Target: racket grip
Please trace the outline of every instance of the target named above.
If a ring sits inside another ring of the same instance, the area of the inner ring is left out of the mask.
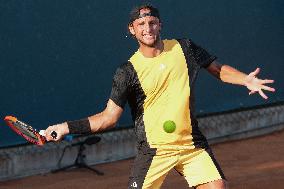
[[[65,137],[64,135],[64,140],[70,142],[73,140],[73,135],[66,135]]]
[[[64,136],[63,140],[68,141],[69,142],[73,140],[73,135],[67,135],[65,136]],[[56,131],[52,131],[51,134],[52,138],[55,139],[57,138],[57,132]],[[44,135],[44,130],[40,130],[39,134],[44,136],[45,134]]]
[[[52,131],[51,134],[52,138],[55,139],[57,138],[57,134],[56,131]]]
[[[68,135],[64,136],[63,140],[68,141],[69,142],[73,140],[73,136],[71,135]],[[54,139],[58,138],[57,137],[57,135],[56,131],[52,131],[51,134],[51,135],[53,138]]]

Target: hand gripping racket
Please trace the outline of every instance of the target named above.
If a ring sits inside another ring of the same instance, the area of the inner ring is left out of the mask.
[[[42,130],[39,132],[35,129],[29,125],[19,120],[15,117],[11,116],[6,116],[4,119],[8,126],[10,126],[11,129],[24,138],[28,141],[32,143],[37,145],[42,146],[46,143],[46,139],[42,134],[43,130]],[[52,137],[55,138],[57,137],[57,134],[54,130],[51,134]]]

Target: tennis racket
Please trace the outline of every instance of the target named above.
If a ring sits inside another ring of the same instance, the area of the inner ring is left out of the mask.
[[[11,129],[24,138],[28,141],[39,146],[43,146],[46,142],[46,138],[43,135],[44,130],[42,130],[39,132],[31,126],[17,119],[16,117],[12,116],[6,116],[4,119],[8,126],[10,126]],[[57,134],[54,130],[51,134],[51,136],[55,139],[57,136]]]

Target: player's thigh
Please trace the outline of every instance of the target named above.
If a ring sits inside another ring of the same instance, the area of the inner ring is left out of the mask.
[[[129,181],[129,187],[127,188],[135,188],[159,189],[162,184],[166,176],[171,169],[176,165],[178,158],[176,153],[171,151],[167,151],[161,150],[151,149],[150,153],[140,153],[138,152],[137,156],[134,161],[134,163]]]
[[[185,152],[182,156],[182,162],[175,168],[183,174],[189,185],[190,186],[196,186],[211,182],[213,181],[225,179],[224,175],[220,167],[214,157],[210,149],[206,150],[202,149],[196,149],[191,152],[187,153]]]

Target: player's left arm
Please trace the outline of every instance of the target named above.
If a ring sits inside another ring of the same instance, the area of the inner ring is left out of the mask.
[[[275,92],[275,89],[266,85],[267,84],[275,82],[273,81],[275,80],[265,79],[261,79],[257,78],[257,74],[260,72],[260,68],[256,68],[256,70],[248,74],[246,74],[228,65],[222,65],[215,60],[206,68],[209,73],[210,73],[222,81],[228,83],[245,86],[250,90],[249,95],[258,92],[264,99],[268,98],[263,91],[264,90],[268,91]]]

